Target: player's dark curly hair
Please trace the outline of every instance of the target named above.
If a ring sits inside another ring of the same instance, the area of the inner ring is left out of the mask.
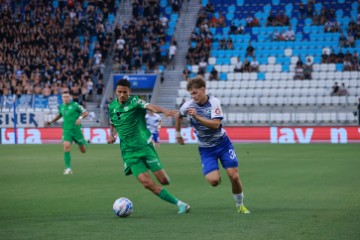
[[[116,85],[117,86],[122,86],[130,88],[131,85],[129,80],[128,80],[124,78],[124,79],[119,80]]]

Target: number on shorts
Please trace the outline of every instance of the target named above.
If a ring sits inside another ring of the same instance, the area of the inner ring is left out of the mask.
[[[230,149],[229,151],[230,157],[231,159],[235,159],[236,158],[236,154],[234,149]]]

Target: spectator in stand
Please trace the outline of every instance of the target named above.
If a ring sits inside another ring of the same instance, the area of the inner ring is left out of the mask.
[[[229,30],[228,34],[237,34],[237,25],[236,27],[235,22],[232,22],[232,23]]]
[[[248,56],[254,57],[255,55],[255,50],[251,43],[252,42],[249,42],[248,47],[246,49],[246,57],[250,57]]]
[[[252,25],[252,27],[259,27],[260,26],[260,22],[259,21],[256,17],[255,15],[253,18]]]
[[[310,79],[312,79],[313,63],[312,59],[309,57],[308,57],[305,63],[304,68],[304,79],[312,80]]]
[[[333,32],[341,32],[341,30],[339,22],[335,19],[333,23],[332,33]]]
[[[203,57],[199,63],[199,71],[201,71],[206,72],[207,64],[205,57],[204,59]]]
[[[172,0],[172,9],[174,13],[178,13],[180,9],[181,3],[181,1],[179,0]]]
[[[189,78],[189,76],[191,73],[188,69],[186,66],[182,73],[182,76],[183,80],[187,81]]]
[[[276,25],[276,21],[275,17],[272,12],[270,12],[268,17],[267,20],[266,26],[274,26]]]
[[[313,3],[309,1],[307,4],[306,11],[307,17],[312,18],[314,12],[314,8]]]
[[[345,47],[347,40],[347,39],[344,35],[342,31],[339,38],[339,47],[341,48]]]
[[[219,47],[220,49],[225,50],[227,49],[227,46],[225,37],[224,37],[220,40],[219,45]]]
[[[279,26],[288,26],[289,24],[289,18],[283,13],[285,12],[278,12],[278,13],[275,18],[276,22],[276,25]]]
[[[230,50],[234,49],[233,42],[231,38],[232,37],[228,37],[226,44],[226,49],[229,50]]]
[[[161,23],[161,25],[165,28],[169,27],[168,26],[168,21],[169,21],[167,17],[163,14],[162,13],[159,19]]]
[[[234,72],[243,72],[243,63],[241,61],[239,56],[237,59],[237,63],[235,65]]]
[[[217,20],[217,26],[220,27],[226,27],[226,23],[225,18],[222,13],[221,11],[219,14],[219,16]]]
[[[177,47],[174,40],[173,42],[172,40],[172,42],[169,48],[169,58],[170,64],[173,70],[174,69],[175,69],[176,62],[175,61],[175,57],[177,49]]]
[[[272,40],[275,41],[280,41],[280,35],[277,29],[276,28],[272,34]]]
[[[321,56],[321,63],[329,63],[329,55],[327,51],[325,50],[324,50],[322,55]]]
[[[248,14],[246,20],[246,26],[249,27],[253,27],[253,16],[252,18],[250,14]]]
[[[103,94],[104,88],[104,84],[102,83],[102,79],[99,79],[97,85],[96,83],[96,88],[97,102],[98,106],[97,104],[97,108],[100,108],[101,99]]]
[[[244,26],[240,23],[237,29],[236,34],[243,34],[245,30]]]
[[[218,71],[214,68],[216,67],[213,67],[210,73],[209,77],[209,81],[215,80],[217,81],[219,80],[219,76]]]
[[[344,96],[348,95],[348,91],[346,87],[344,81],[341,85],[340,89],[338,91],[338,96]]]
[[[254,57],[250,65],[250,68],[251,72],[259,72],[259,63],[256,59],[255,57]]]
[[[42,95],[45,97],[52,95],[51,94],[51,90],[48,84],[45,84],[45,86],[42,91]],[[28,94],[27,92],[26,94]]]
[[[358,50],[355,50],[352,57],[354,68],[355,71],[359,71],[360,68],[359,67],[360,62],[359,61],[359,55],[357,51]]]
[[[295,70],[294,80],[303,80],[304,78],[304,70],[302,65],[296,65]]]
[[[346,55],[343,62],[343,71],[353,71],[353,67],[354,69],[353,64],[351,58],[352,57],[350,57],[347,55]]]
[[[243,66],[243,72],[251,72],[251,64],[248,59],[245,59]]]
[[[324,32],[327,32],[328,33],[333,31],[333,23],[329,20],[327,20],[324,25]]]
[[[345,57],[344,53],[343,53],[341,48],[340,48],[338,53],[337,56],[337,62],[335,63],[343,63]]]
[[[138,1],[137,0],[133,0],[132,3],[132,17],[136,19],[139,17],[139,13],[140,5]]]
[[[215,13],[215,10],[213,4],[209,1],[206,5],[204,9],[206,12],[211,14]]]
[[[215,15],[211,15],[213,16],[209,19],[209,27],[211,27],[216,28],[218,24],[217,21],[217,17],[216,19]]]
[[[295,39],[295,33],[289,25],[289,28],[288,29],[285,33],[285,40],[288,41],[294,41]]]
[[[305,8],[305,5],[301,2],[303,1],[299,1],[298,4],[299,14],[299,18],[304,19],[306,15],[306,11],[307,12]]]
[[[286,34],[285,30],[282,30],[280,34],[280,36],[279,40],[282,41],[286,41]]]
[[[300,57],[299,57],[295,67],[295,71],[294,80],[303,80],[304,78],[304,68],[303,64],[304,65]]]
[[[351,32],[348,32],[347,40],[345,46],[347,47],[351,47],[351,48],[355,47],[355,41],[354,37]]]
[[[339,87],[337,82],[336,81],[332,87],[331,97],[332,96],[337,96],[340,89],[340,87]]]
[[[315,10],[312,18],[312,25],[316,26],[320,25],[321,19],[321,17]]]
[[[73,86],[71,87],[70,92],[70,93],[72,97],[73,101],[78,103],[81,104],[81,89],[78,83],[79,82],[75,82]]]

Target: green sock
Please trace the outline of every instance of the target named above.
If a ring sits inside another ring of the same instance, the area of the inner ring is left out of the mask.
[[[171,194],[165,189],[163,188],[161,192],[160,192],[158,196],[162,199],[168,202],[173,204],[177,204],[178,200],[178,199]]]
[[[71,157],[70,152],[64,152],[64,160],[66,168],[71,168],[71,163],[70,165],[71,159]]]

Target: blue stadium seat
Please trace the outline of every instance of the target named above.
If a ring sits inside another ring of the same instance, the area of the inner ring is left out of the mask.
[[[227,79],[227,73],[225,73],[221,72],[220,75],[220,80],[226,81]]]
[[[336,9],[335,15],[336,13],[336,18],[341,18],[343,15],[343,10],[342,9],[338,9],[337,11]]]
[[[338,63],[337,65],[336,63],[336,71],[342,71],[343,69],[343,64],[342,63]]]
[[[114,14],[109,14],[108,17],[108,22],[113,23],[115,18]]]
[[[168,5],[167,0],[162,0],[160,1],[160,5],[163,9],[164,8]]]
[[[228,13],[235,13],[236,7],[234,5],[230,5],[229,7],[228,5]]]
[[[208,4],[208,0],[202,0],[201,3],[202,6],[206,6]]]
[[[288,64],[286,65],[282,65],[282,71],[285,72],[289,72],[290,70],[290,68]]]
[[[259,80],[263,80],[261,81],[265,80],[265,73],[261,72],[258,72],[257,75],[257,79]]]
[[[244,0],[237,0],[236,2],[238,6],[243,6],[244,4]]]
[[[58,8],[59,6],[59,2],[57,1],[53,1],[52,4],[53,8]]]

